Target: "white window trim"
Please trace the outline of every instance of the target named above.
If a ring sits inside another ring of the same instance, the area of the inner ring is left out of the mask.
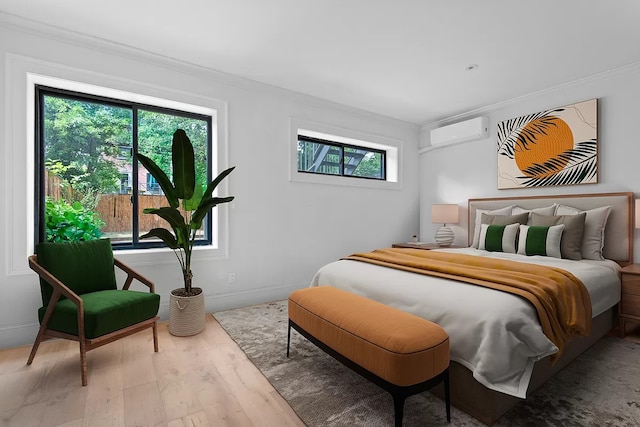
[[[35,216],[35,135],[34,131],[35,85],[38,84],[172,108],[203,114],[212,115],[212,157],[210,165],[213,177],[228,167],[228,139],[227,102],[190,93],[177,91],[85,70],[13,54],[6,54],[5,103],[5,205],[7,212],[5,225],[5,270],[9,276],[30,274],[26,258],[34,252],[35,229],[33,220]],[[194,259],[228,259],[229,225],[228,206],[222,205],[212,211],[219,227],[212,229],[212,245],[200,246],[194,254]],[[140,264],[153,264],[165,262],[175,257],[169,248],[156,249],[138,249],[117,251],[116,255],[130,262]],[[228,183],[223,181],[218,189],[223,194],[228,193]]]
[[[403,142],[399,140],[352,130],[317,123],[299,118],[290,118],[290,158],[289,181],[296,182],[374,188],[391,189],[398,190],[402,189],[402,152]],[[366,179],[299,172],[297,160],[298,134],[346,144],[386,151],[386,180]]]

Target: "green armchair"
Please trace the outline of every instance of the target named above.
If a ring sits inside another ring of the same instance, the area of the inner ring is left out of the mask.
[[[154,283],[113,257],[111,242],[107,239],[90,241],[55,243],[42,243],[37,246],[36,253],[28,258],[30,268],[39,275],[43,306],[38,311],[40,327],[26,365],[31,364],[41,342],[51,338],[63,338],[79,342],[82,380],[83,387],[87,384],[87,371],[86,352],[147,328],[153,328],[154,351],[158,353],[157,325],[160,296],[154,293]],[[123,288],[117,290],[115,266],[124,271],[127,275]],[[147,286],[150,292],[128,290],[134,279]]]

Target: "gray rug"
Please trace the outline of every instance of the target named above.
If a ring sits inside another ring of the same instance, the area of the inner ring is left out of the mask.
[[[249,307],[215,313],[214,316],[306,424],[311,427],[330,426],[393,426],[393,407],[390,395],[333,359],[293,330],[290,359],[286,357],[287,317],[286,300]],[[498,426],[640,426],[640,344],[613,337],[606,337],[559,373],[525,401],[514,408],[497,422]],[[478,421],[453,407],[451,425],[446,422],[444,402],[428,392],[409,397],[405,403],[404,426],[481,426]]]

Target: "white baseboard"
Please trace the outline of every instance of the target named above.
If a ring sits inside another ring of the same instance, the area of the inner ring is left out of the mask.
[[[218,311],[254,305],[279,300],[286,299],[292,291],[309,286],[308,284],[301,284],[299,285],[288,285],[279,287],[248,290],[205,296],[205,309],[207,313],[213,313]],[[0,326],[0,348],[8,348],[26,345],[32,345],[39,328],[39,324],[35,322],[34,323]],[[159,312],[161,320],[167,320],[169,311],[168,295],[160,305]]]
[[[205,305],[208,313],[212,313],[224,310],[248,306],[285,299],[295,290],[308,287],[308,283],[305,284],[289,285],[279,287],[250,290],[234,293],[223,294],[209,297],[205,297]]]
[[[32,323],[15,325],[9,325],[0,327],[0,348],[7,348],[16,347],[24,345],[32,345],[35,339],[39,329],[39,324],[36,322]]]

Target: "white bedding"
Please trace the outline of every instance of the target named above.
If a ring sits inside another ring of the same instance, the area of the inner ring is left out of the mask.
[[[521,398],[525,398],[534,363],[538,360],[556,352],[557,348],[543,333],[534,307],[526,300],[514,295],[470,284],[453,281],[351,260],[341,260],[322,267],[312,280],[312,286],[329,285],[355,293],[411,313],[437,323],[449,333],[451,348],[451,359],[463,365],[472,371],[475,379],[489,388]],[[618,303],[620,295],[620,283],[617,264],[612,261],[576,261],[546,257],[490,252],[470,248],[446,250],[473,255],[495,257],[559,267],[571,272],[584,283],[591,297],[593,318]]]

